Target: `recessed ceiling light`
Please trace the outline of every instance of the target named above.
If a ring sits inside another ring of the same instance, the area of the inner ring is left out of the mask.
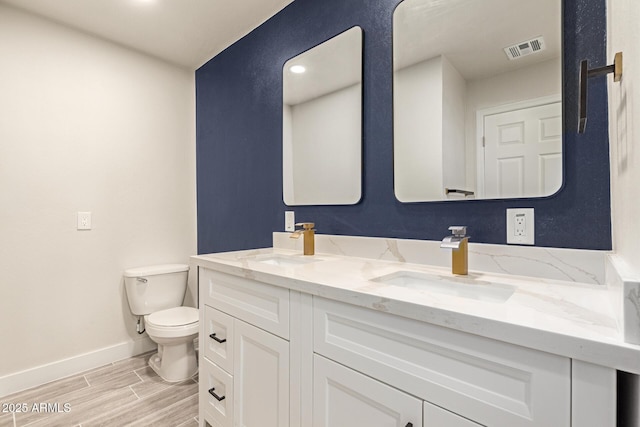
[[[306,70],[306,68],[304,66],[300,65],[294,65],[290,67],[290,71],[293,73],[300,74],[305,72]]]

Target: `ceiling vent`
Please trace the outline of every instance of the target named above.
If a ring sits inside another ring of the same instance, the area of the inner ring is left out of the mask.
[[[510,61],[511,60],[516,59],[522,57],[541,51],[545,49],[545,45],[543,37],[539,35],[539,37],[510,46],[504,48],[504,51]]]

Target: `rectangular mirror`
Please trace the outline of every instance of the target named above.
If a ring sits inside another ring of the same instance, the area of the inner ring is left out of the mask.
[[[320,44],[287,61],[283,68],[283,197],[285,205],[341,205],[358,203],[361,197],[362,147],[362,29],[356,26]]]
[[[403,202],[534,197],[549,196],[562,187],[562,119],[561,0],[403,0],[395,10],[393,20],[394,101],[394,189],[397,199]]]

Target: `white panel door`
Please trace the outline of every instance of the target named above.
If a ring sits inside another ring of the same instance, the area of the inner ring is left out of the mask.
[[[318,355],[314,355],[314,390],[313,427],[349,427],[353,426],[380,427],[422,427],[422,401],[416,398],[327,359]]]
[[[532,197],[554,194],[562,185],[562,110],[561,101],[547,104],[484,116],[484,198],[495,198]]]
[[[289,427],[289,343],[282,339],[272,334],[236,319],[234,325],[234,426],[243,427]]]

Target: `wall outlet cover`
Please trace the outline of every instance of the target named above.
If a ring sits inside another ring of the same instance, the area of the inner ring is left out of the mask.
[[[77,230],[92,230],[91,212],[77,212]]]
[[[506,209],[507,233],[507,244],[535,245],[535,225],[534,208],[521,208],[519,209]]]

